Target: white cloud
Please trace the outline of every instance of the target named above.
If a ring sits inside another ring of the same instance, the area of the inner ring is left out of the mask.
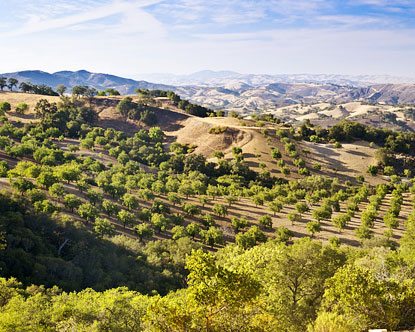
[[[130,2],[119,0],[115,0],[110,3],[93,8],[93,10],[84,8],[81,12],[56,18],[50,17],[46,18],[33,14],[29,16],[30,19],[21,28],[2,35],[15,36],[53,30],[75,26],[96,20],[106,18],[113,15],[119,14],[123,14],[127,19],[126,23],[135,23],[128,20],[128,18],[134,17],[136,20],[136,24],[141,24],[142,30],[156,28],[159,32],[162,26],[153,18],[142,9],[145,7],[160,2],[160,0],[147,0]],[[61,8],[65,8],[64,4],[62,4]]]
[[[344,28],[348,28],[353,27],[370,25],[372,26],[376,25],[377,26],[382,26],[386,25],[391,24],[391,21],[384,17],[364,16],[342,15],[321,15],[323,16],[318,16],[314,18],[316,20],[322,23],[334,25],[340,25]]]

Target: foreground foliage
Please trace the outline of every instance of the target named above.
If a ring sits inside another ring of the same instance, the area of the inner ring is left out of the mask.
[[[186,267],[188,271],[187,287],[164,296],[147,296],[123,287],[100,292],[88,289],[78,292],[64,292],[56,287],[30,286],[25,288],[15,279],[0,279],[0,327],[1,331],[33,330],[52,331],[69,329],[95,331],[298,331],[308,330],[313,331],[365,331],[369,328],[382,327],[393,329],[409,328],[415,324],[415,297],[413,267],[401,258],[399,254],[383,248],[365,249],[339,248],[308,239],[302,239],[289,246],[279,243],[269,242],[248,250],[243,250],[233,245],[221,250],[215,255],[196,249],[187,259]]]

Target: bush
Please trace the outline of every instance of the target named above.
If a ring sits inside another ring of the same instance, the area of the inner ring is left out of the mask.
[[[11,110],[11,106],[9,102],[0,102],[0,115],[4,115],[4,113],[9,111]]]
[[[311,237],[314,237],[314,234],[320,232],[321,230],[321,226],[320,222],[316,221],[311,221],[307,223],[306,226],[307,231],[310,233]]]
[[[377,175],[378,171],[379,171],[378,166],[374,165],[369,165],[367,171],[370,175],[375,176]]]
[[[209,134],[221,134],[225,132],[229,128],[225,126],[216,126],[211,128],[210,127]]]
[[[264,215],[260,217],[258,221],[259,221],[260,225],[261,225],[265,228],[272,228],[272,220],[271,216],[267,215]]]
[[[285,227],[281,226],[282,227],[277,227],[275,233],[275,240],[279,242],[287,243],[294,235],[294,234],[292,231]]]
[[[28,111],[29,107],[26,103],[20,103],[16,106],[15,110],[17,114],[21,114],[22,115],[26,113]]]

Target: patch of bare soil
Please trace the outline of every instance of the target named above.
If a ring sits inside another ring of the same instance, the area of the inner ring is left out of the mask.
[[[302,145],[304,158],[309,162],[313,164],[321,164],[322,168],[322,172],[329,176],[338,177],[344,180],[355,180],[357,176],[361,175],[365,177],[369,183],[374,184],[385,182],[379,177],[372,177],[368,175],[367,170],[368,166],[376,163],[375,153],[376,149],[369,146],[368,142],[357,142],[350,144],[343,144],[341,148],[336,148],[330,144],[319,144],[304,141],[300,143]]]

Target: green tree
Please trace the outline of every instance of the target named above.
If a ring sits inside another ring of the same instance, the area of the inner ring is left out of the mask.
[[[254,195],[252,198],[252,200],[256,207],[261,206],[264,204],[264,199],[262,195],[258,194],[259,195]]]
[[[248,226],[248,221],[246,218],[242,217],[241,218],[233,217],[231,220],[231,225],[233,229],[237,232],[238,232],[242,229]]]
[[[345,228],[350,221],[351,219],[350,215],[347,213],[343,213],[345,214],[340,214],[333,218],[332,221],[335,226],[341,231]]]
[[[109,236],[109,237],[114,235],[115,233],[115,228],[109,220],[104,218],[96,218],[93,228],[94,232],[100,237]]]
[[[3,91],[6,86],[7,88],[7,79],[4,77],[0,77],[0,90]]]
[[[56,87],[56,91],[61,97],[64,96],[65,93],[67,89],[65,85],[61,84],[60,84]]]
[[[17,79],[13,78],[9,78],[7,82],[8,83],[7,85],[10,91],[13,91],[13,88],[17,86],[19,81]]]
[[[309,210],[309,209],[308,205],[304,202],[300,202],[296,203],[295,207],[296,211],[300,214],[300,216],[306,212],[310,211]]]
[[[203,224],[206,226],[215,226],[215,224],[214,217],[210,214],[205,214],[202,216]]]
[[[249,320],[243,319],[247,312],[252,313],[249,307],[254,306],[254,300],[260,293],[260,284],[248,274],[243,272],[238,272],[225,268],[217,263],[213,254],[199,250],[193,252],[186,262],[186,267],[189,271],[188,281],[189,287],[189,298],[195,301],[195,309],[200,308],[200,317],[195,326],[204,331],[218,331],[235,329],[237,331],[250,330],[254,330],[254,327],[248,329],[245,324],[250,324]],[[186,320],[176,321],[165,325],[176,330],[191,330],[184,325],[191,325]],[[184,307],[177,302],[176,308]],[[240,317],[244,322],[238,321],[235,317]],[[171,324],[177,324],[174,328]],[[191,313],[188,317],[192,317]]]
[[[188,235],[188,234],[185,227],[180,225],[176,225],[171,229],[172,235],[172,239],[175,240],[176,240],[180,238],[187,237]]]
[[[265,242],[267,238],[265,234],[257,227],[259,226],[252,226],[250,229],[243,233],[240,233],[236,235],[235,240],[238,246],[243,247],[241,248],[247,249],[253,247],[259,243],[264,242]]]
[[[281,211],[283,207],[283,203],[282,202],[278,200],[273,200],[275,201],[272,201],[268,204],[269,208],[274,215],[274,216]]]
[[[196,205],[189,203],[187,203],[183,205],[183,212],[190,216],[194,216],[199,214],[201,213],[201,209]]]
[[[9,112],[11,109],[11,104],[8,102],[0,102],[0,115],[4,115],[5,112]]]
[[[236,202],[237,202],[238,198],[237,200],[237,197],[231,196],[229,195],[225,197],[225,199],[227,202],[229,207],[231,207],[232,204]]]
[[[223,234],[223,233],[220,229],[213,226],[212,226],[207,230],[202,230],[200,233],[201,238],[204,243],[212,247],[213,249],[213,246],[218,244],[222,244],[224,239]]]
[[[27,191],[27,195],[32,203],[39,201],[42,201],[47,199],[46,195],[42,190],[34,188],[34,189]]]
[[[102,202],[102,208],[105,213],[109,216],[113,216],[117,214],[120,210],[120,207],[115,203],[109,200],[105,199]]]
[[[20,103],[16,106],[15,110],[17,114],[22,115],[26,113],[29,109],[29,108],[28,104],[24,103]]]
[[[271,158],[278,159],[282,158],[282,155],[279,149],[278,148],[273,148],[272,151],[271,155],[273,157]]]
[[[54,184],[58,182],[58,178],[50,171],[42,171],[39,175],[36,180],[37,183],[47,189],[48,189]]]
[[[226,206],[222,204],[217,203],[213,205],[212,210],[214,213],[221,217],[225,217],[228,213],[228,210]]]
[[[288,218],[291,222],[291,225],[294,225],[295,222],[300,222],[302,219],[301,215],[298,213],[290,213],[288,214]]]
[[[93,189],[89,189],[86,194],[86,196],[91,204],[94,206],[101,204],[101,203],[103,200],[103,196],[101,192],[97,190]]]
[[[68,194],[66,195],[65,195],[63,200],[64,202],[65,207],[69,209],[72,212],[79,207],[82,203],[81,199],[79,199],[76,195],[72,194]]]
[[[80,217],[84,219],[88,222],[93,222],[98,215],[98,211],[97,210],[92,204],[88,203],[82,203],[78,208],[78,213]]]
[[[19,176],[19,178],[15,178],[11,180],[11,184],[12,188],[13,188],[20,192],[21,196],[22,195],[29,190],[34,188],[35,187],[33,183],[30,181],[24,178],[20,178]]]
[[[372,236],[372,232],[370,228],[366,225],[362,224],[356,229],[355,233],[358,238],[362,240],[366,239],[370,239]]]
[[[314,237],[315,233],[317,233],[321,231],[321,226],[320,222],[316,221],[311,221],[307,223],[306,226],[307,231],[310,233],[311,237]]]
[[[117,107],[117,111],[126,119],[130,117],[131,112],[135,109],[136,109],[137,105],[138,104],[134,103],[131,97],[125,97],[118,103]]]
[[[186,226],[186,231],[188,235],[192,237],[193,240],[200,232],[200,226],[196,223],[192,222]]]
[[[332,209],[330,205],[328,204],[324,204],[320,207],[315,209],[312,213],[312,217],[318,221],[320,221],[324,219],[330,219],[332,214]]]
[[[378,166],[374,165],[369,165],[367,171],[370,175],[375,176],[377,175],[378,171],[379,171]]]
[[[182,201],[178,194],[177,193],[171,192],[170,191],[167,195],[167,197],[168,201],[172,203],[173,205],[174,206],[181,203]]]
[[[9,166],[7,162],[5,161],[0,161],[0,177],[6,177],[9,170]]]
[[[122,198],[124,206],[125,206],[130,210],[134,210],[138,208],[139,207],[139,203],[138,199],[134,195],[126,193]]]
[[[187,200],[189,197],[190,196],[195,194],[195,192],[191,182],[189,181],[183,181],[180,185],[178,189],[178,193],[185,196]]]
[[[141,242],[145,239],[151,238],[154,234],[154,232],[150,225],[145,223],[143,223],[134,227],[135,232]]]
[[[272,220],[271,216],[267,215],[262,215],[258,220],[260,225],[264,227],[264,228],[271,229],[272,227]]]
[[[151,223],[158,233],[159,233],[166,230],[169,224],[169,220],[163,214],[159,213],[153,213],[151,217]]]
[[[35,212],[40,213],[52,214],[53,212],[57,211],[57,207],[51,202],[47,200],[42,200],[44,201],[38,201],[33,204]]]
[[[414,295],[413,290],[409,290],[407,282],[401,282],[387,278],[378,276],[368,269],[363,267],[351,265],[347,266],[340,268],[332,278],[328,280],[327,288],[324,294],[323,309],[328,312],[345,317],[353,326],[353,331],[366,331],[373,327],[384,327],[391,331],[398,330],[410,324],[414,324],[414,317],[403,319],[406,309],[405,307],[409,302],[414,303]]]
[[[59,200],[64,196],[65,192],[65,190],[62,184],[60,183],[53,183],[49,188],[49,190],[48,190],[51,196],[58,199]]]
[[[136,218],[135,214],[123,209],[122,209],[118,212],[117,217],[117,219],[121,222],[124,228],[124,230],[127,226],[128,225],[132,225],[134,221]]]
[[[54,172],[56,176],[62,180],[67,182],[68,184],[72,182],[75,182],[79,180],[81,175],[81,171],[79,167],[76,165],[63,165],[56,168],[55,168]]]
[[[282,227],[277,227],[275,231],[275,238],[278,242],[287,243],[294,235],[294,233],[292,231],[285,227],[281,226]]]

